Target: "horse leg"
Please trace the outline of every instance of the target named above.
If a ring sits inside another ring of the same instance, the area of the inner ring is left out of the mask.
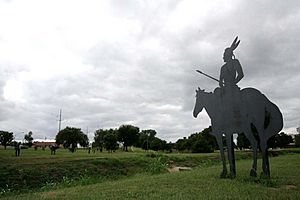
[[[253,134],[252,133],[250,125],[248,129],[249,130],[245,130],[245,134],[247,138],[251,144],[253,151],[253,160],[252,169],[250,171],[250,176],[255,177],[257,176],[257,171],[256,173],[257,169],[257,142]]]
[[[228,158],[230,166],[230,174],[231,178],[234,178],[236,175],[235,161],[234,156],[234,152],[233,139],[233,135],[229,135],[229,133],[226,138],[228,154]]]
[[[226,178],[227,172],[226,162],[225,157],[224,150],[223,146],[222,135],[218,135],[217,137],[216,135],[216,139],[220,150],[220,153],[222,161],[223,166],[223,170],[220,175],[221,178]]]
[[[262,161],[263,159],[262,164],[263,176],[264,176],[268,178],[270,177],[269,163],[268,152],[267,145],[267,141],[263,138],[261,138],[260,147],[261,145],[262,157]]]
[[[232,147],[231,145],[232,157],[232,161],[233,165],[234,177],[236,174],[236,170],[235,159],[235,155],[234,148],[235,144],[233,140],[233,135],[231,135],[231,141]]]

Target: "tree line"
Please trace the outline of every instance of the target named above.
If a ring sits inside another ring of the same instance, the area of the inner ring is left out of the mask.
[[[296,146],[300,146],[300,134],[295,135],[295,136],[294,140],[293,137],[290,135],[285,134],[287,133],[281,132],[280,133],[273,136],[268,140],[268,148],[285,148],[291,143],[295,143]],[[244,134],[239,134],[239,136],[237,138],[237,143],[236,147],[240,149],[250,149],[251,147],[251,145],[249,141]],[[259,137],[257,136],[255,136],[258,141],[259,141]]]
[[[218,149],[218,146],[215,137],[210,134],[211,130],[211,126],[207,128],[206,128],[201,132],[197,132],[192,134],[188,137],[183,137],[182,139],[178,139],[174,145],[174,148],[180,152],[184,152],[201,153],[207,153],[214,152],[214,150]]]
[[[132,125],[122,125],[117,129],[100,129],[95,131],[94,141],[92,146],[98,148],[102,152],[104,148],[109,151],[113,151],[119,148],[120,143],[124,151],[128,151],[128,147],[133,146],[147,150],[152,150],[156,151],[160,150],[165,151],[171,151],[172,149],[171,143],[167,143],[167,141],[161,139],[156,136],[157,132],[153,129],[141,130],[137,127]]]
[[[0,144],[4,146],[4,148],[5,150],[7,146],[16,146],[14,145],[18,142],[14,141],[14,133],[12,132],[0,130]],[[24,135],[24,140],[26,141],[26,145],[30,147],[32,146],[33,139],[32,134],[34,134],[30,131],[29,133]]]
[[[210,134],[211,130],[211,126],[202,130],[204,131],[194,133],[187,137],[183,137],[182,139],[178,139],[175,143],[165,141],[156,136],[157,132],[153,129],[143,130],[140,131],[139,127],[131,125],[123,125],[116,129],[100,129],[95,131],[94,136],[94,141],[91,145],[95,148],[98,148],[101,152],[105,149],[111,152],[117,150],[121,144],[124,151],[128,151],[128,147],[133,146],[146,150],[163,151],[172,151],[172,149],[182,152],[205,153],[213,152],[219,148],[216,141],[215,137]],[[74,141],[77,141],[81,146],[86,147],[88,144],[88,138],[80,129],[67,127],[56,136],[56,142],[63,145],[65,148],[69,148],[70,145],[77,146]],[[289,135],[283,132],[282,132],[271,137],[268,142],[268,148],[285,148],[289,144],[294,142],[296,146],[300,147],[300,134],[296,135],[294,139]],[[237,143],[235,146],[236,149],[250,149],[251,147],[250,143],[244,134],[239,134],[237,138]],[[223,145],[226,147],[225,137],[223,137]],[[66,135],[64,139],[60,138],[62,134]],[[73,132],[73,134],[69,134],[68,132]]]
[[[151,129],[145,130],[140,131],[139,127],[131,125],[122,125],[118,128],[114,129],[99,129],[94,132],[94,142],[92,143],[92,147],[101,151],[101,153],[104,149],[110,152],[117,150],[121,146],[124,151],[128,151],[129,146],[134,146],[146,150],[150,150],[159,151],[157,150],[166,151],[171,151],[172,147],[171,143],[167,143],[166,141],[161,139],[156,136],[156,131]],[[80,128],[66,127],[57,134],[55,139],[57,144],[69,149],[70,149],[71,153],[75,151],[78,144],[83,147],[89,147],[89,141],[87,135],[82,132]]]
[[[211,127],[205,128],[203,131],[194,133],[189,136],[179,139],[174,143],[163,140],[157,137],[157,133],[154,129],[140,130],[139,127],[131,125],[122,125],[118,128],[114,129],[99,129],[94,132],[94,141],[91,146],[101,151],[104,149],[110,152],[117,150],[121,146],[127,152],[129,147],[134,146],[145,150],[164,151],[172,152],[172,150],[176,150],[180,152],[205,153],[208,153],[218,149],[218,145],[214,136],[210,135]],[[80,128],[70,127],[66,127],[57,134],[55,139],[57,144],[69,149],[73,153],[76,149],[78,144],[83,147],[89,147],[89,140],[87,135],[82,132]],[[300,134],[298,134],[293,137],[282,132],[268,139],[268,148],[285,148],[288,144],[293,143],[299,147],[300,145]],[[10,145],[14,146],[16,142],[14,141],[13,132],[4,131],[0,131],[0,142],[5,148]],[[239,134],[237,138],[237,143],[235,148],[242,149],[250,149],[251,147],[250,143],[244,134]],[[30,148],[33,144],[33,134],[31,130],[29,133],[24,135],[25,144]],[[223,139],[224,146],[226,146],[225,137]]]
[[[204,153],[214,152],[214,150],[218,150],[218,146],[216,140],[214,136],[210,135],[211,130],[211,126],[200,132],[191,134],[189,137],[185,137],[176,141],[174,148],[181,152]],[[271,137],[268,141],[268,148],[286,148],[291,143],[295,143],[295,147],[300,147],[300,134],[295,135],[294,139],[291,135],[289,135],[283,132],[279,133]],[[241,150],[244,149],[250,149],[251,145],[249,141],[243,133],[238,135],[237,139],[237,143],[234,147]],[[223,146],[226,147],[226,141],[223,135]],[[258,134],[256,138],[259,142]]]

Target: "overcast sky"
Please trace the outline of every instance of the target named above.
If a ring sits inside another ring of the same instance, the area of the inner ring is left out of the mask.
[[[300,121],[300,1],[281,1],[277,0],[261,1],[187,1],[163,1],[113,0],[109,1],[89,0],[76,1],[58,0],[0,0],[0,130],[13,131],[17,139],[21,139],[31,130],[34,138],[54,138],[58,129],[58,112],[62,109],[62,127],[71,126],[80,128],[85,132],[89,131],[89,137],[93,139],[93,134],[96,129],[116,128],[123,124],[131,124],[143,129],[156,129],[158,137],[173,142],[180,138],[202,130],[210,125],[210,120],[204,110],[196,120],[192,114],[195,101],[195,89],[199,86],[207,91],[213,91],[218,84],[195,72],[197,68],[215,77],[219,77],[220,68],[223,64],[222,56],[224,49],[230,45],[235,36],[239,36],[241,42],[235,53],[243,68],[245,76],[239,83],[239,87],[256,87],[280,108],[284,117],[284,132],[295,133]]]

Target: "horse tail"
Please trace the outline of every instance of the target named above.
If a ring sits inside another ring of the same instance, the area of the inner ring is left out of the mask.
[[[283,126],[283,118],[282,114],[277,106],[273,103],[269,101],[267,101],[265,105],[265,116],[264,127],[267,138],[268,139],[272,136],[277,134],[282,130]]]

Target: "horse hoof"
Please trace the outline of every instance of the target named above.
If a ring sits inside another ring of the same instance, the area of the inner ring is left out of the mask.
[[[252,177],[257,177],[257,175],[256,170],[252,169],[251,168],[250,175]]]
[[[227,172],[223,172],[220,174],[220,178],[226,178],[227,174]]]
[[[233,180],[236,176],[236,174],[232,173],[230,175],[231,180],[232,178]]]
[[[270,177],[271,176],[267,173],[261,172],[260,177],[260,178],[265,179],[269,179]]]

